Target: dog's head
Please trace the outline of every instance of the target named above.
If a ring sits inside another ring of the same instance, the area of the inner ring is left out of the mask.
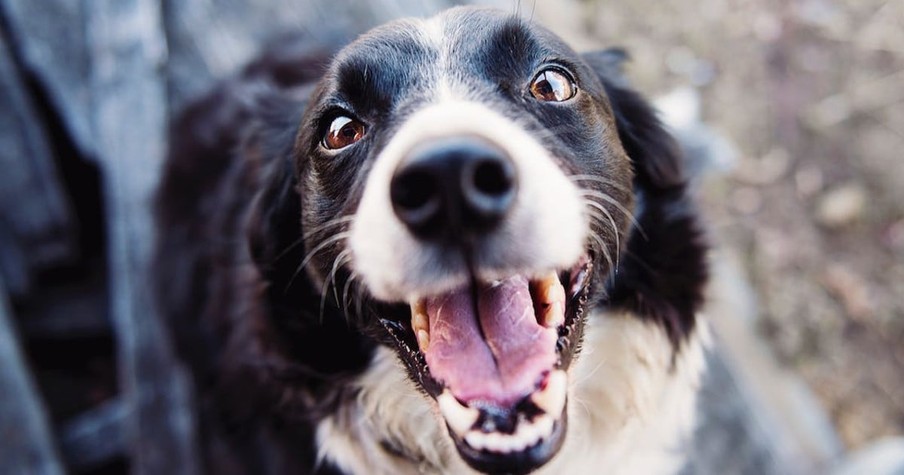
[[[629,141],[651,129],[661,133],[646,105],[631,99],[623,111],[613,98],[617,52],[580,57],[552,33],[536,25],[494,10],[454,9],[426,21],[399,21],[366,33],[336,56],[310,100],[295,143],[296,183],[300,193],[305,255],[302,264],[317,289],[347,313],[359,329],[393,347],[408,368],[411,380],[433,399],[463,460],[480,471],[522,473],[541,466],[557,453],[565,435],[569,367],[580,346],[582,329],[589,310],[601,297],[627,243],[634,204],[633,181],[636,173],[664,182],[676,174],[671,163],[651,159],[632,164]]]

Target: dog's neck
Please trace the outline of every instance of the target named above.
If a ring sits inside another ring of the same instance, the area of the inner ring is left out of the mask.
[[[708,339],[706,325],[700,325],[676,355],[662,328],[629,314],[596,314],[586,331],[582,353],[571,371],[568,432],[562,451],[538,473],[649,473],[677,473],[684,461],[682,447],[687,447],[694,424],[696,394],[704,364],[704,349]],[[392,350],[382,347],[376,353],[371,368],[353,383],[357,389],[335,414],[323,420],[318,426],[319,457],[350,473],[473,473],[458,457],[441,419],[423,394],[411,383]]]

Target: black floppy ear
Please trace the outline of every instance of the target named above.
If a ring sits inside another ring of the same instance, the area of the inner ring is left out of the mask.
[[[650,189],[665,189],[684,185],[686,178],[678,145],[665,129],[650,104],[636,92],[630,88],[623,72],[623,65],[629,58],[624,50],[615,48],[586,54],[582,57],[597,74],[603,85],[610,102],[616,121],[619,137],[626,152],[633,162],[638,183]]]
[[[303,251],[303,244],[301,240],[300,209],[300,200],[296,189],[294,172],[289,159],[271,165],[264,178],[264,186],[252,205],[248,223],[247,233],[249,249],[252,259],[266,279],[271,282],[280,278],[280,261],[297,262],[292,260],[290,254],[297,254]]]
[[[608,306],[628,311],[639,318],[659,324],[664,328],[676,350],[694,329],[697,312],[703,301],[703,290],[707,278],[706,245],[694,205],[688,194],[679,147],[658,119],[652,107],[636,92],[630,89],[622,73],[622,65],[627,57],[622,50],[608,50],[585,55],[584,59],[599,76],[609,100],[621,142],[635,169],[634,188],[638,204],[636,229],[632,232],[618,272],[607,282]]]

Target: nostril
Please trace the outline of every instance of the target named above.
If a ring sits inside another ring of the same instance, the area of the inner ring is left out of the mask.
[[[514,182],[513,171],[510,165],[507,161],[494,159],[486,159],[479,162],[474,170],[473,182],[475,190],[483,194],[490,196],[497,197],[506,195],[511,192]]]
[[[410,171],[398,177],[393,184],[391,191],[391,199],[396,206],[407,210],[416,210],[425,206],[431,201],[435,193],[435,187],[429,174],[421,171]]]
[[[465,210],[475,220],[475,224],[479,226],[491,225],[501,220],[508,210],[514,197],[515,179],[515,173],[513,165],[506,157],[499,155],[488,155],[475,160],[465,169],[462,175],[462,188]]]
[[[390,187],[390,196],[394,210],[399,219],[415,232],[422,233],[428,229],[441,211],[441,204],[435,174],[423,167],[414,166],[404,171],[393,178]]]

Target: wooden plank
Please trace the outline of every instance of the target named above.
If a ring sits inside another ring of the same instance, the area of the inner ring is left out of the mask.
[[[29,92],[17,69],[4,35],[0,35],[0,151],[0,223],[5,227],[0,238],[0,257],[3,261],[1,269],[13,296],[24,295],[29,289],[32,273],[38,269],[74,259],[76,251],[74,218],[70,204],[61,187],[47,133],[29,96]]]
[[[12,319],[12,314],[5,293],[0,291],[0,402],[0,460],[2,460],[3,472],[12,475],[24,475],[43,474],[52,475],[65,473],[58,457],[45,411],[24,359],[16,334]],[[4,286],[0,279],[0,289]]]
[[[158,180],[166,142],[166,93],[162,67],[166,54],[159,2],[152,0],[97,0],[89,3],[88,30],[93,65],[92,86],[94,93],[93,112],[97,135],[97,148],[105,178],[108,211],[111,308],[118,344],[122,401],[129,416],[123,429],[129,444],[132,472],[136,474],[193,474],[199,472],[199,460],[196,455],[195,423],[189,379],[174,356],[171,343],[155,309],[147,273],[154,233],[150,202]]]
[[[128,416],[125,406],[119,399],[114,399],[69,421],[62,427],[60,439],[60,448],[68,467],[75,471],[86,471],[94,469],[110,461],[116,457],[124,455],[126,450],[126,442],[123,429]]]
[[[90,112],[91,102],[91,92],[89,82],[91,64],[89,60],[85,32],[85,5],[91,3],[68,0],[0,0],[0,12],[9,30],[13,45],[27,70],[33,74],[47,93],[56,113],[60,115],[69,133],[85,157],[94,157],[94,138]]]

